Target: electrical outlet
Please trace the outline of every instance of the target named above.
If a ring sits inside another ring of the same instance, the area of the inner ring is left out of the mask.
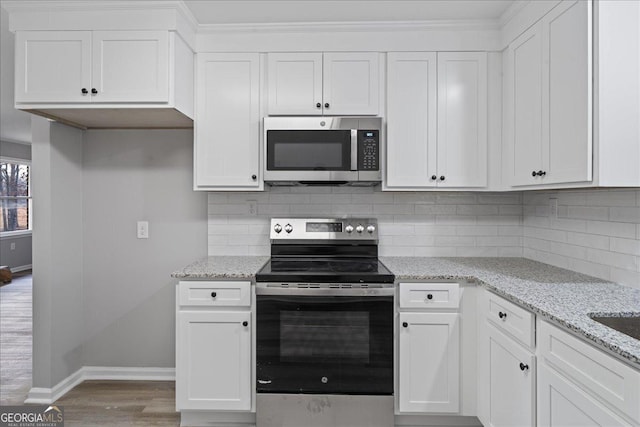
[[[12,251],[15,250],[16,244],[15,246],[15,242],[11,242],[10,246],[10,250]]]
[[[550,217],[554,219],[558,219],[558,199],[556,198],[550,198],[549,201],[549,205]]]
[[[140,239],[148,239],[149,237],[149,225],[148,221],[138,221],[137,224],[137,238]]]
[[[258,215],[257,214],[257,201],[250,200],[249,202],[248,200],[249,206],[249,215],[254,216]]]

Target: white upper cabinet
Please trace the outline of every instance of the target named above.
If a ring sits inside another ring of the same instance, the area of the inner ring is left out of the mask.
[[[561,2],[532,27],[511,43],[507,52],[507,102],[505,113],[510,164],[508,178],[512,186],[588,182],[592,180],[591,90],[592,84],[591,61],[590,2],[570,0]]]
[[[169,35],[167,31],[22,31],[17,33],[16,58],[16,103],[110,103],[133,102],[169,102]]]
[[[438,187],[485,187],[487,183],[487,90],[488,86],[486,53],[467,52],[453,53],[437,53],[420,52],[416,53],[388,53],[387,96],[387,131],[385,189],[396,190],[417,190]]]
[[[196,93],[197,109],[195,131],[195,190],[258,190],[263,188],[260,170],[260,121],[259,110],[260,80],[260,62],[258,53],[243,53],[217,54],[208,53],[197,55],[197,89]]]
[[[536,24],[520,36],[511,44],[507,53],[507,60],[512,71],[512,107],[506,110],[512,136],[512,157],[510,166],[510,180],[512,185],[526,185],[536,182],[537,172],[542,166],[542,41],[541,24]]]
[[[270,53],[268,57],[268,115],[377,115],[379,110],[378,102],[379,66],[378,53]]]
[[[16,46],[15,103],[48,102],[72,103],[79,102],[89,102],[91,85],[91,31],[22,31],[16,33]]]
[[[436,182],[430,178],[436,174],[437,100],[436,54],[432,52],[422,52],[418,53],[389,53],[387,57],[388,64],[387,79],[387,135],[386,158],[386,177],[385,184],[387,188],[410,188],[433,187]]]
[[[438,131],[437,142],[438,187],[483,187],[487,185],[487,110],[488,106],[487,89],[487,55],[483,52],[463,52],[459,53],[438,53]]]
[[[169,48],[168,31],[94,31],[92,39],[92,81],[91,88],[97,90],[89,99],[93,102],[167,102],[169,95]]]

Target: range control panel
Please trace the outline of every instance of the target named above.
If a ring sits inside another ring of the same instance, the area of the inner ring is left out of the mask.
[[[378,237],[377,228],[377,220],[369,218],[346,218],[330,219],[326,218],[318,219],[286,218],[272,218],[271,223],[270,238],[273,240],[367,240],[376,241]]]
[[[358,170],[379,170],[379,130],[358,130],[357,134],[358,146]]]

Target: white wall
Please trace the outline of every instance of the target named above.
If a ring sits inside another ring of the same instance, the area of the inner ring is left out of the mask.
[[[536,260],[638,288],[640,288],[640,190],[597,189],[599,190],[524,192],[524,256]],[[552,214],[549,207],[549,198],[556,198],[559,206],[557,219]]]
[[[381,255],[392,256],[522,256],[522,193],[490,193],[452,192],[400,193],[380,192],[379,188],[335,187],[268,187],[264,193],[209,193],[209,255],[266,255],[270,254],[268,225],[270,218],[276,216],[348,216],[373,217],[379,220],[380,244],[379,251]],[[250,201],[255,201],[257,205],[257,216],[249,215]]]
[[[192,159],[193,133],[185,130],[167,131],[134,130],[128,131],[85,131],[83,167],[83,270],[84,276],[82,305],[83,331],[83,364],[90,366],[119,366],[174,367],[175,341],[175,280],[170,277],[171,272],[207,254],[206,194],[193,191]],[[149,221],[149,239],[136,239],[136,223],[139,219]]]

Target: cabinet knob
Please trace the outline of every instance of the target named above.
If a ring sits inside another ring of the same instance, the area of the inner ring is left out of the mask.
[[[532,175],[533,177],[537,176],[537,172],[534,170],[533,172],[532,170]]]
[[[257,179],[257,175],[254,174],[251,176],[252,180],[256,180]]]
[[[329,103],[325,103],[324,106],[324,108],[329,108],[330,106],[330,104]]]
[[[402,325],[405,329],[406,328],[408,327],[408,323],[407,322],[403,322]]]
[[[539,176],[543,176],[546,175],[546,171],[544,171],[540,170],[538,173]]]
[[[88,94],[88,90],[86,88],[82,88],[81,91],[82,94]]]
[[[216,292],[211,292],[211,296],[212,298],[216,298],[217,294]]]
[[[506,320],[507,314],[508,313],[500,312],[498,314],[500,319]]]
[[[433,299],[433,295],[431,294],[427,294],[427,298],[428,300],[432,300]]]
[[[431,180],[436,180],[437,178],[437,176],[436,175],[432,175],[431,178]]]
[[[521,362],[519,365],[520,369],[523,371],[530,369],[528,365]]]
[[[320,109],[322,106],[322,104],[321,103],[317,103],[316,106],[316,108]]]
[[[242,324],[245,328],[246,327],[248,326],[248,322],[247,321],[243,321]]]
[[[440,181],[444,181],[445,180],[445,176],[440,176],[439,180],[440,178]]]
[[[98,93],[97,89],[93,88],[91,89],[91,93],[95,95],[96,94]]]

